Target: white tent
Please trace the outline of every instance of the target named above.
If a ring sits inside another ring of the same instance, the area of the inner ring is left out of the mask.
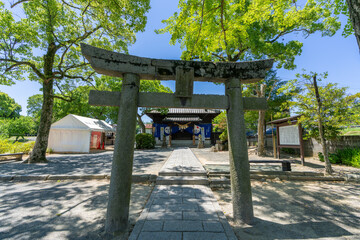
[[[48,147],[55,152],[67,152],[88,153],[91,147],[96,147],[95,145],[100,143],[99,135],[93,133],[114,132],[113,127],[109,124],[102,120],[94,119],[70,114],[55,123],[54,122],[51,126],[49,137]],[[94,146],[89,145],[92,143]]]

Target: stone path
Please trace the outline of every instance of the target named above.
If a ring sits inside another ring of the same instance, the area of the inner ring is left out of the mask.
[[[189,148],[182,148],[178,149],[175,149],[171,154],[169,158],[159,172],[159,175],[156,180],[157,184],[179,184],[206,185],[208,184],[207,173],[203,166]]]
[[[185,185],[171,185],[171,178],[165,182],[166,185],[159,185],[165,183],[160,181],[155,187],[128,240],[164,239],[185,240],[197,239],[218,240],[237,239],[233,231],[220,208],[218,203],[211,190],[207,185],[186,185],[188,182],[181,182]],[[164,165],[159,174],[164,174],[171,177],[175,176],[186,177],[191,182],[191,178],[202,177],[205,171],[201,164],[193,154],[189,148],[175,150]],[[180,181],[174,180],[173,182],[177,183]]]

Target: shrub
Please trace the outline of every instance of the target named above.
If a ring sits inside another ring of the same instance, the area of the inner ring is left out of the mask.
[[[291,154],[295,154],[295,150],[292,148],[281,148],[281,151],[285,152],[283,153]]]
[[[0,140],[0,153],[15,153],[24,152],[22,153],[28,154],[33,148],[35,143],[34,141],[30,142],[23,143],[19,142],[12,143],[12,141],[6,140]]]
[[[225,128],[223,132],[220,134],[219,138],[222,142],[226,142],[228,139],[227,128]]]
[[[14,147],[13,151],[14,153],[21,152],[26,153],[24,154],[29,154],[29,152],[31,152],[35,144],[35,141],[31,141],[31,142],[22,143],[16,142],[19,143],[16,147]]]
[[[340,158],[339,157],[337,153],[329,153],[329,159],[330,163],[335,164],[340,164],[342,163]],[[324,156],[321,151],[320,153],[319,151],[318,156],[320,161],[322,162],[326,161],[324,159]]]
[[[341,149],[336,151],[336,153],[330,153],[329,156],[329,161],[334,164],[342,164],[355,167],[360,167],[360,149],[358,148],[344,148],[346,149]],[[324,158],[323,154],[320,152],[318,153],[319,159],[320,161],[324,162]]]
[[[150,149],[155,148],[155,144],[156,142],[154,136],[150,134],[146,133],[141,133],[136,135],[136,148],[139,149]]]
[[[5,139],[0,139],[0,154],[3,153],[10,153],[11,149],[12,149],[11,142]]]

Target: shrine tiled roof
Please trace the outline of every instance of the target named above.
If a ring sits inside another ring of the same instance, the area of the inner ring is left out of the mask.
[[[181,108],[169,108],[167,114],[218,114],[222,111],[215,109],[199,109]],[[148,113],[160,113],[160,111],[154,110],[153,110]]]
[[[166,117],[162,120],[164,121],[177,122],[201,122],[202,120],[201,118],[192,116],[193,117]]]

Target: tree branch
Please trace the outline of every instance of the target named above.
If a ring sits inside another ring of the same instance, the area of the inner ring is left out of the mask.
[[[216,57],[225,62],[226,60],[227,59],[222,56],[214,53],[211,54]]]
[[[14,2],[10,7],[12,8],[19,4],[30,1],[32,0],[19,0],[21,1]]]
[[[311,34],[311,31],[310,31],[306,29],[302,28],[303,29],[295,29],[288,31],[286,31],[286,30],[279,33],[274,39],[267,41],[264,42],[272,43],[279,39],[280,37],[293,32],[298,32],[302,31],[307,33],[307,36],[305,38]]]
[[[52,95],[53,98],[57,98],[68,102],[72,102],[73,100],[74,99],[70,97],[70,99],[68,99],[62,96],[56,95]]]
[[[223,30],[224,39],[225,47],[226,47],[225,51],[228,56],[229,60],[230,62],[231,60],[231,55],[230,58],[227,52],[227,48],[228,44],[227,46],[226,31],[224,25],[224,0],[222,0],[221,3],[221,19],[220,17],[222,32]]]
[[[203,0],[202,3],[201,17],[200,21],[200,25],[198,34],[192,50],[190,55],[192,56],[194,50],[199,39],[202,29],[203,20],[204,14],[204,8],[205,0]]]
[[[32,68],[32,69],[38,77],[42,79],[43,80],[45,80],[45,76],[36,68],[35,64],[32,63],[27,61],[19,61],[11,59],[0,59],[0,61],[10,62],[14,63],[18,66],[22,65],[26,65]]]

